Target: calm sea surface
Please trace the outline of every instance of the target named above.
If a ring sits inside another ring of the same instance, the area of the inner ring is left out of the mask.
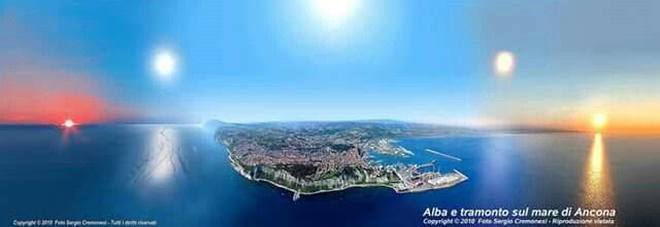
[[[422,214],[427,207],[452,208],[563,208],[569,206],[617,208],[617,224],[628,226],[659,226],[660,210],[660,136],[622,136],[583,134],[527,134],[409,139],[398,142],[416,154],[412,157],[395,159],[373,155],[383,163],[395,161],[421,163],[436,159],[436,168],[445,171],[456,169],[468,176],[469,180],[451,188],[420,193],[398,194],[387,188],[359,188],[307,197],[292,202],[292,194],[266,184],[248,181],[235,172],[228,163],[226,149],[214,142],[212,132],[194,126],[138,125],[80,127],[74,131],[52,127],[0,126],[0,226],[10,225],[14,219],[128,219],[157,220],[160,226],[320,226],[335,225],[358,226],[421,226]],[[427,149],[458,157],[462,162],[426,151]]]

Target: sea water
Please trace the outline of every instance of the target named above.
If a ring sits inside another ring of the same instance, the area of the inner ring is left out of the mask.
[[[627,226],[650,226],[660,224],[655,218],[660,210],[652,201],[660,201],[660,140],[660,136],[625,136],[572,133],[530,134],[498,134],[408,139],[397,142],[415,154],[408,157],[389,157],[372,153],[372,158],[382,163],[424,163],[435,160],[435,171],[459,170],[470,179],[451,188],[416,193],[398,194],[387,188],[353,188],[343,191],[303,197],[293,202],[291,193],[264,183],[249,181],[234,171],[228,162],[226,149],[214,140],[212,130],[195,126],[167,125],[106,125],[102,126],[84,126],[66,130],[58,127],[38,126],[0,126],[0,226],[10,225],[15,220],[46,219],[155,221],[161,226],[325,226],[333,225],[354,226],[422,226],[422,215],[427,208],[504,209],[583,207],[613,208],[617,210],[616,223]],[[460,161],[431,153],[427,149],[458,157]]]

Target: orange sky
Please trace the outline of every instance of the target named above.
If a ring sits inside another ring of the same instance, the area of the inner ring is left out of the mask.
[[[107,121],[121,116],[125,112],[105,101],[96,91],[98,90],[93,82],[83,75],[62,72],[48,71],[12,71],[0,75],[0,119],[0,123],[59,124],[69,118],[79,123],[93,123]]]

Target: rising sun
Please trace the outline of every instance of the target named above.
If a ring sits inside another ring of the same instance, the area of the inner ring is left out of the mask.
[[[595,114],[592,118],[592,124],[594,128],[595,129],[599,131],[603,130],[607,123],[607,116],[604,114]]]
[[[62,123],[62,127],[63,126],[67,128],[71,128],[77,124],[73,121],[74,120],[68,119],[66,120]]]

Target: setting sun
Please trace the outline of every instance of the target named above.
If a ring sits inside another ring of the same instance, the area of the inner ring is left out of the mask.
[[[69,119],[68,119],[61,125],[67,128],[70,128],[76,125],[76,124],[73,120]]]
[[[603,114],[597,114],[593,116],[592,120],[592,124],[594,128],[594,129],[599,130],[605,129],[604,128],[607,123],[607,116]]]

